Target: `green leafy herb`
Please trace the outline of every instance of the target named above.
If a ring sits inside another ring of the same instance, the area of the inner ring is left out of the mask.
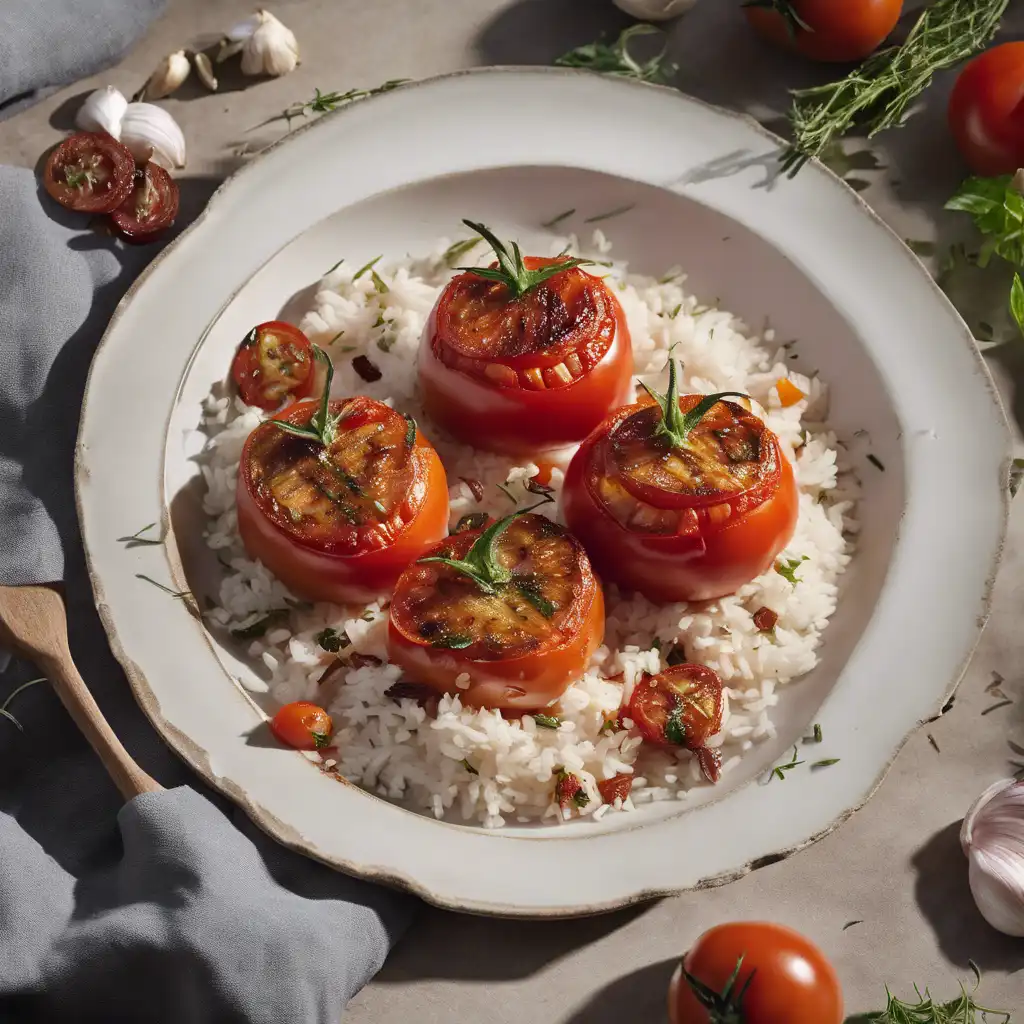
[[[708,1011],[709,1019],[724,1024],[743,1024],[743,1003],[747,990],[757,971],[751,970],[742,985],[737,988],[744,957],[740,956],[737,961],[735,968],[721,991],[716,991],[692,975],[683,966],[682,971],[683,977],[701,1006]]]
[[[542,227],[546,229],[552,229],[559,225],[563,221],[572,216],[577,211],[573,208],[565,211],[557,215],[548,221],[542,223]]]
[[[746,7],[767,9],[776,12],[783,20],[790,35],[794,38],[799,31],[810,32],[814,31],[801,17],[790,0],[746,0],[741,6]]]
[[[141,546],[158,546],[163,543],[163,539],[152,539],[141,536],[154,528],[159,524],[154,522],[143,527],[131,535],[117,538],[118,542],[125,543],[128,547]]]
[[[320,114],[335,110],[356,100],[387,92],[408,81],[408,79],[390,80],[379,86],[368,89],[352,89],[345,92],[331,92],[325,93],[316,87],[314,98],[307,102],[293,104],[281,113],[255,126],[252,130],[284,119],[290,129],[292,121],[300,117],[306,117],[309,113]]]
[[[231,635],[240,639],[251,639],[262,637],[270,626],[288,616],[290,609],[277,609],[270,612],[246,626],[239,628],[234,628],[230,630]]]
[[[181,599],[193,596],[189,590],[175,591],[161,583],[143,574],[136,573],[135,577],[150,583],[174,598]]]
[[[340,633],[332,627],[326,627],[316,635],[315,642],[324,650],[332,653],[336,653],[349,646],[351,642],[349,638],[346,634]]]
[[[794,745],[790,762],[786,764],[774,766],[771,770],[769,776],[769,782],[773,778],[778,778],[783,781],[786,779],[785,772],[791,770],[800,765],[806,763],[798,758],[797,747]]]
[[[465,634],[455,633],[444,634],[431,641],[431,646],[435,648],[444,649],[459,650],[467,648],[473,643],[473,638]],[[421,561],[438,560],[440,559],[424,559]]]
[[[315,749],[319,750],[328,746],[330,741],[330,734],[311,731],[311,734],[314,740]]]
[[[468,239],[458,241],[454,243],[446,249],[442,256],[442,260],[446,266],[452,267],[456,261],[461,259],[480,244],[483,240],[482,236],[476,235]]]
[[[572,799],[573,804],[578,808],[581,809],[585,808],[590,802],[590,797],[582,787],[573,794]]]
[[[373,271],[375,266],[383,257],[379,255],[358,269],[354,275],[352,280],[354,281],[358,280],[368,272]]]
[[[385,294],[389,291],[389,287],[385,281],[383,280],[375,269],[371,268],[371,276],[375,290],[379,294]]]
[[[821,743],[823,740],[823,731],[821,725],[816,722],[813,727],[813,734],[810,740],[815,743]]]
[[[543,617],[550,619],[557,609],[555,604],[544,596],[539,583],[534,576],[517,575],[512,578],[515,587]]]
[[[8,696],[0,707],[0,716],[10,721],[19,731],[24,732],[24,728],[20,722],[9,709],[11,702],[22,692],[32,686],[47,681],[45,677],[40,677],[23,683],[14,689]]]
[[[1009,475],[1009,482],[1008,487],[1011,498],[1016,496],[1021,484],[1024,479],[1024,459],[1020,458],[1014,458],[1011,464]]]
[[[345,262],[345,258],[341,257],[323,276],[327,276],[332,273],[336,270]]]
[[[337,435],[337,427],[342,415],[330,413],[330,394],[334,372],[333,364],[329,356],[318,345],[312,345],[314,356],[325,368],[325,382],[319,406],[311,418],[307,427],[299,427],[284,420],[276,419],[268,421],[286,433],[318,443],[326,448],[333,443]]]
[[[538,727],[549,729],[558,729],[562,721],[557,717],[540,713],[536,713],[531,716]]]
[[[676,704],[665,723],[664,732],[666,740],[670,743],[677,746],[684,746],[686,741],[686,728],[683,719],[684,706],[682,700],[677,700]]]
[[[828,767],[839,763],[840,759],[838,758],[830,758],[813,762],[810,766],[813,769]]]
[[[585,69],[617,76],[635,78],[642,81],[663,83],[671,79],[677,69],[676,65],[665,62],[667,41],[660,52],[646,61],[641,62],[634,58],[629,51],[630,41],[641,36],[659,34],[660,30],[650,24],[638,23],[624,30],[612,45],[598,41],[578,47],[557,58],[555,63],[560,66]]]
[[[479,775],[479,771],[466,759],[463,759],[460,763],[465,769],[469,773],[474,776]]]
[[[795,575],[796,569],[804,562],[808,560],[808,556],[802,556],[797,559],[781,560],[777,561],[774,567],[776,572],[778,573],[794,586],[800,582],[800,578]]]
[[[872,453],[868,453],[866,457],[868,461],[872,463],[875,467],[881,471],[885,472],[885,466],[879,458]]]
[[[902,45],[877,51],[843,79],[821,86],[795,91],[790,117],[795,141],[783,156],[782,169],[793,176],[809,158],[820,155],[831,142],[844,135],[855,125],[870,138],[882,130],[902,124],[911,104],[928,87],[935,72],[957,64],[983,49],[993,38],[1009,0],[937,0],[925,8]]]
[[[847,1019],[846,1024],[1010,1024],[1011,1016],[1008,1011],[989,1008],[978,1004],[974,998],[978,983],[969,993],[961,982],[959,996],[945,1003],[934,1002],[927,987],[923,993],[915,986],[916,1002],[903,1001],[896,997],[886,988],[887,1003],[885,1010],[875,1013],[857,1014]],[[969,965],[979,981],[980,973],[972,960]]]
[[[682,303],[676,305],[672,311],[668,314],[669,318],[674,320],[678,315],[682,308]]]
[[[559,273],[579,266],[592,265],[594,261],[572,257],[562,258],[532,271],[526,268],[518,243],[511,242],[511,250],[502,242],[483,224],[465,220],[464,224],[484,238],[494,251],[499,267],[459,267],[455,269],[503,284],[514,297],[518,297]]]
[[[603,213],[589,217],[583,221],[587,224],[598,223],[621,215],[634,209],[636,205],[635,203],[630,203],[612,209]]]

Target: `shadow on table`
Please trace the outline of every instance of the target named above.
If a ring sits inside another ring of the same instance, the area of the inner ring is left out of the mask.
[[[400,984],[427,979],[502,981],[528,977],[567,955],[587,946],[628,925],[656,905],[649,903],[594,917],[569,920],[500,920],[456,914],[431,908],[424,909],[408,941],[401,943],[391,955],[376,980],[377,984]]]
[[[938,832],[922,846],[911,860],[916,871],[915,897],[919,907],[934,931],[944,956],[955,965],[966,970],[972,960],[982,969],[1013,973],[1024,968],[1024,946],[1009,940],[994,929],[983,919],[974,902],[969,886],[965,860],[959,841],[960,822],[955,822]]]
[[[621,1024],[625,1021],[641,1021],[645,1024],[658,1024],[667,1019],[667,989],[679,959],[673,958],[646,966],[614,980],[600,989],[566,1019],[564,1024]]]

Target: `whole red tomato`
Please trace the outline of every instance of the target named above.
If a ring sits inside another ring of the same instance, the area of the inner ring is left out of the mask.
[[[811,59],[826,62],[850,62],[860,60],[872,53],[889,36],[899,19],[903,5],[902,0],[786,0],[793,16],[788,17],[778,9],[784,4],[764,1],[744,4],[744,9],[748,20],[758,33],[776,44],[795,51]]]
[[[628,328],[619,302],[600,279],[577,268],[561,271],[517,297],[502,283],[468,272],[455,277],[444,290],[430,316],[419,354],[419,375],[424,407],[429,417],[458,439],[477,448],[515,454],[531,455],[580,442],[628,394],[632,369],[632,352]],[[525,269],[532,271],[554,264],[556,260],[525,257]]]
[[[713,928],[703,934],[684,957],[670,984],[668,1004],[671,1024],[716,1024],[722,1020],[742,1024],[843,1024],[843,997],[837,975],[820,950],[799,933],[777,924],[757,922],[733,922]]]
[[[791,538],[797,521],[798,495],[792,469],[775,436],[760,419],[735,402],[719,401],[709,408],[679,445],[660,430],[675,399],[679,424],[711,399],[701,395],[675,396],[675,363],[664,407],[649,401],[617,410],[584,441],[568,467],[562,497],[565,522],[583,544],[601,577],[658,602],[712,599],[729,594],[767,570]]]
[[[1024,97],[1024,42],[1009,42],[994,47],[970,61],[959,75],[951,94],[948,109],[948,121],[957,147],[972,170],[983,177],[1013,173],[1024,164],[1024,114],[1020,105]]]
[[[580,543],[565,529],[538,514],[519,513],[488,527],[457,533],[407,569],[398,582],[391,605],[388,640],[389,661],[402,667],[412,680],[429,685],[441,693],[458,694],[464,705],[537,711],[558,698],[583,672],[604,634],[604,598]],[[476,565],[478,573],[466,573],[466,567]]]
[[[330,402],[330,414],[340,417],[335,439],[328,445],[287,433],[274,424],[279,421],[306,428],[320,404],[309,400],[296,403],[254,429],[242,451],[236,494],[239,530],[248,555],[259,560],[299,598],[343,604],[362,603],[388,595],[405,567],[447,533],[448,499],[446,477],[437,453],[412,422],[382,403],[363,396]]]

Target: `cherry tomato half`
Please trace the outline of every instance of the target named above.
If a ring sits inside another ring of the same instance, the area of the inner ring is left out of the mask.
[[[486,594],[471,577],[443,563],[419,561],[409,566],[398,582],[391,606],[388,640],[389,661],[400,666],[414,680],[432,685],[440,693],[458,694],[463,703],[480,707],[534,710],[546,707],[583,673],[604,632],[604,599],[582,546],[568,531],[540,515],[528,513],[517,516],[494,543],[495,558],[507,572],[507,581]],[[434,548],[430,555],[462,560],[483,531],[467,529]]]
[[[671,981],[668,1003],[671,1024],[712,1024],[720,1020],[735,1020],[747,1024],[843,1024],[843,996],[836,972],[820,950],[800,934],[777,924],[757,922],[733,922],[713,928],[703,934],[686,955]],[[716,1012],[709,1012],[684,975],[684,971],[719,997]],[[730,991],[728,982],[742,958],[739,974]]]
[[[270,727],[275,736],[283,743],[296,749],[305,750],[320,749],[328,744],[333,730],[332,719],[323,708],[310,702],[300,701],[287,704],[280,708],[271,720]]]
[[[532,454],[577,443],[617,405],[624,401],[629,391],[633,352],[622,306],[600,279],[575,267],[557,274],[514,299],[505,285],[467,272],[456,276],[444,290],[430,316],[419,356],[419,376],[427,415],[455,437],[478,448],[515,454]],[[523,263],[530,270],[550,264],[555,260],[527,257]]]
[[[125,202],[111,213],[111,218],[119,232],[128,242],[143,244],[154,241],[173,224],[179,209],[179,188],[165,169],[151,161],[136,171],[133,192]]]
[[[582,542],[601,577],[658,602],[713,599],[731,593],[770,568],[791,537],[797,521],[798,495],[792,469],[775,436],[760,419],[738,404],[723,400],[714,405],[689,435],[685,448],[670,447],[657,433],[662,412],[650,401],[617,410],[583,442],[568,467],[562,497],[566,523]],[[705,396],[680,396],[680,411],[692,410]]]
[[[79,132],[64,140],[49,156],[43,174],[43,185],[50,196],[63,206],[74,211],[90,213],[109,213],[121,206],[132,195],[135,179],[135,161],[128,149],[105,133]]]
[[[286,398],[299,399],[310,395],[316,378],[315,365],[311,344],[305,334],[296,327],[283,321],[270,321],[256,326],[244,338],[233,360],[231,374],[242,398],[247,404],[267,410],[277,409]]]
[[[889,35],[896,25],[902,12],[903,0],[791,0],[792,8],[799,21],[789,22],[770,2],[743,5],[748,20],[758,33],[772,42],[814,60],[825,62],[850,62],[860,60],[872,53]]]
[[[259,560],[299,598],[343,604],[365,602],[387,596],[408,563],[447,534],[448,494],[444,470],[435,450],[410,421],[382,403],[362,396],[330,402],[331,415],[340,416],[335,440],[325,448],[317,442],[289,434],[275,426],[275,420],[306,427],[319,404],[310,400],[296,403],[253,430],[243,447],[236,494],[239,530],[249,557]]]
[[[1024,97],[1024,42],[1009,42],[991,48],[968,63],[958,76],[950,97],[948,111],[949,125],[959,151],[974,172],[983,176],[1011,174],[1024,165],[1024,115],[1020,106]]]

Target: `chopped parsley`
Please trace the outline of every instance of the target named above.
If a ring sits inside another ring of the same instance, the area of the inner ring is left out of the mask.
[[[557,717],[540,713],[532,715],[536,725],[542,728],[553,729],[558,729],[561,724],[561,720]]]
[[[686,728],[683,719],[684,705],[679,699],[665,723],[664,732],[667,741],[676,746],[684,746],[686,741]]]
[[[430,641],[432,647],[443,649],[460,650],[469,647],[473,642],[473,638],[465,634],[455,633],[444,634]]]
[[[839,763],[840,759],[838,758],[829,758],[813,762],[810,767],[813,769],[828,767]]]
[[[782,560],[777,561],[774,567],[776,572],[782,576],[794,586],[800,582],[800,578],[796,576],[796,569],[804,562],[810,559],[806,556],[802,556],[796,559]]]
[[[357,270],[353,277],[353,281],[359,280],[364,275],[368,272],[373,270],[376,264],[382,259],[382,255],[379,255]]]
[[[315,636],[315,642],[324,650],[332,653],[336,653],[341,650],[349,646],[351,642],[347,635],[340,633],[332,627],[327,627]]]

